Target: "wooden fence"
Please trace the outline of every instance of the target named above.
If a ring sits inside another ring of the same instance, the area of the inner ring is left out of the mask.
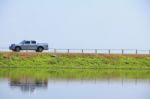
[[[123,54],[121,55],[129,54],[133,54],[137,55],[142,54],[150,55],[150,50],[145,50],[131,49],[63,49],[49,48],[49,50],[43,52],[58,53],[79,53],[84,54],[88,53],[95,54]],[[2,52],[3,51],[7,52],[11,52],[8,47],[0,47],[0,51]],[[34,52],[32,51],[26,50],[28,51],[22,51],[25,52]]]

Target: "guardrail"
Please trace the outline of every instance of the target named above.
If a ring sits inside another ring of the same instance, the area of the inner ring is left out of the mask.
[[[135,55],[140,54],[146,54],[150,55],[150,50],[144,50],[130,49],[51,49],[51,52],[56,53],[81,53],[82,54],[86,53],[101,54],[124,54],[122,55],[127,54],[137,54]]]
[[[43,52],[59,53],[79,53],[83,54],[87,53],[96,54],[123,54],[121,55],[129,54],[133,54],[137,55],[142,54],[150,55],[150,50],[145,50],[131,49],[68,49],[54,48],[49,48],[49,50]],[[0,47],[0,51],[3,52],[11,52],[8,47]],[[25,50],[27,51],[22,51],[25,52],[32,52],[34,51]]]

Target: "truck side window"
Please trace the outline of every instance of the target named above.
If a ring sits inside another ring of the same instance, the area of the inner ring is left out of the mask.
[[[25,44],[30,44],[30,41],[25,41]]]
[[[31,44],[36,44],[36,41],[31,41]]]

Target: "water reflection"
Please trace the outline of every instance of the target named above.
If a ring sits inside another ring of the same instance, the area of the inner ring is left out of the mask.
[[[42,99],[40,98],[49,99],[49,98],[56,99],[101,99],[99,98],[106,99],[150,99],[150,94],[149,96],[150,88],[150,71],[134,70],[69,70],[52,70],[44,69],[46,70],[22,69],[8,69],[1,69],[0,72],[0,99]]]
[[[128,83],[129,84],[131,84],[135,86],[138,86],[138,84],[144,83],[150,86],[150,80],[134,79],[131,80],[127,79],[120,78],[118,79],[109,78],[105,79],[96,79],[92,80],[84,79],[77,80],[63,79],[48,79],[50,80],[46,79],[45,80],[41,79],[28,78],[24,79],[13,79],[9,80],[9,86],[13,89],[20,89],[20,91],[25,92],[31,92],[31,93],[35,91],[36,90],[47,89],[48,87],[48,82],[50,86],[53,85],[54,85],[61,82],[62,83],[66,85],[67,85],[77,82],[82,85],[89,83],[93,84],[93,85],[105,83],[105,85],[107,85],[108,86],[114,84],[112,83],[117,83],[117,84],[122,86],[122,87]]]
[[[32,92],[36,89],[40,88],[41,89],[46,89],[48,85],[48,80],[33,79],[29,78],[31,79],[25,78],[27,79],[11,79],[9,83],[10,87],[13,88],[20,88],[22,92]]]

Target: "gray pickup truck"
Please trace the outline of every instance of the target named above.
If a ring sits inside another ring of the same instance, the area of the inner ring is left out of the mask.
[[[31,41],[27,40],[23,40],[21,43],[17,44],[10,44],[12,45],[8,48],[11,50],[16,52],[20,52],[20,50],[35,50],[37,52],[42,52],[44,50],[48,50],[48,44],[46,43],[36,43],[36,41],[32,40]]]

